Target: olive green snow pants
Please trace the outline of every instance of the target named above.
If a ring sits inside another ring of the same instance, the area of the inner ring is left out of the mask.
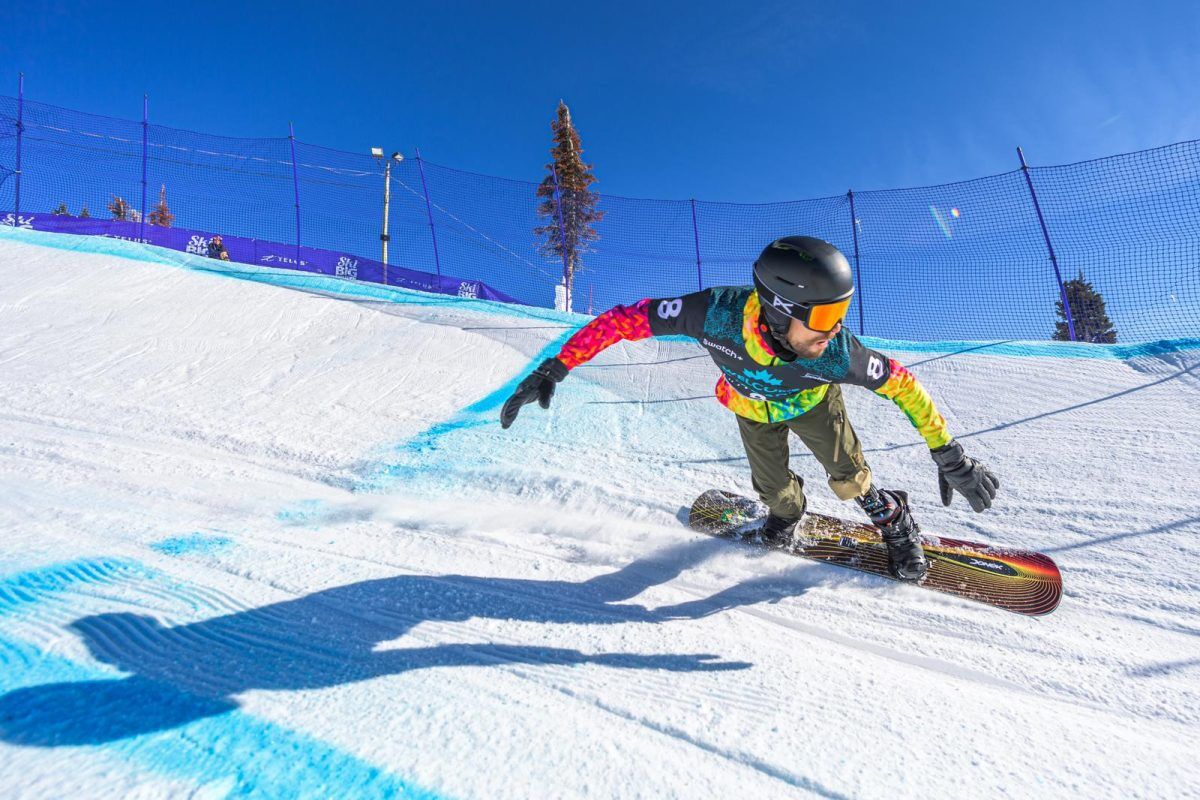
[[[848,500],[864,494],[870,487],[872,479],[871,471],[865,461],[860,443],[847,417],[840,386],[830,385],[825,400],[800,416],[781,422],[757,422],[738,416],[739,429],[751,469],[752,484],[760,499],[779,517],[796,518],[803,513],[805,502],[801,481],[789,469],[788,432],[795,433],[825,469],[830,487],[839,499]]]

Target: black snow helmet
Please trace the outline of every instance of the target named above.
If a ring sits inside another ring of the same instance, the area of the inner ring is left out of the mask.
[[[753,267],[754,286],[759,296],[763,320],[777,340],[784,342],[791,319],[797,319],[813,330],[830,331],[844,318],[854,291],[852,268],[844,255],[831,244],[815,238],[803,236],[789,236],[774,241],[763,250]]]

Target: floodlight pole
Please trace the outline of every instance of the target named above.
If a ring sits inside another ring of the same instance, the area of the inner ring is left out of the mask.
[[[384,266],[384,283],[387,284],[386,273],[386,267],[388,263],[388,245],[390,240],[389,227],[390,183],[391,160],[389,159],[385,164],[385,170],[384,174],[385,180],[383,206],[381,240],[381,259]]]
[[[381,258],[383,266],[383,283],[387,285],[388,245],[390,241],[389,224],[390,194],[390,175],[392,162],[399,163],[404,159],[401,153],[395,151],[389,159],[384,159],[382,148],[372,148],[372,156],[379,160],[383,160],[385,164],[384,175],[385,182],[384,189],[382,215],[382,227],[380,236],[381,244]]]

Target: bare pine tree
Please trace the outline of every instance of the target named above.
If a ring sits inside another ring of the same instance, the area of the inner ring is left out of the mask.
[[[107,207],[111,214],[113,220],[128,221],[131,219],[131,209],[129,205],[123,198],[114,195],[113,200]]]
[[[165,184],[163,184],[160,190],[160,198],[158,203],[154,210],[148,215],[147,220],[150,224],[162,227],[171,227],[174,217],[167,205],[165,193]]]
[[[603,219],[604,212],[596,209],[600,196],[589,189],[598,180],[592,172],[593,166],[583,162],[580,136],[574,126],[567,105],[560,100],[555,121],[550,124],[553,132],[552,162],[546,165],[547,173],[535,194],[541,199],[537,211],[547,222],[533,230],[544,239],[538,250],[544,255],[562,262],[566,295],[565,309],[570,310],[575,278],[583,266],[582,255],[592,251],[588,244],[600,238],[593,225]]]

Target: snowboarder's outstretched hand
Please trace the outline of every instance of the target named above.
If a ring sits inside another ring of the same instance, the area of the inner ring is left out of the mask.
[[[507,429],[516,418],[521,407],[537,400],[543,409],[548,409],[557,384],[568,374],[569,370],[558,358],[548,358],[519,384],[512,396],[503,405],[500,416],[502,428]]]
[[[939,471],[939,486],[943,505],[950,506],[954,489],[962,494],[969,502],[974,511],[981,512],[990,507],[999,487],[999,480],[982,463],[964,454],[962,447],[954,440],[946,445],[930,451]]]

